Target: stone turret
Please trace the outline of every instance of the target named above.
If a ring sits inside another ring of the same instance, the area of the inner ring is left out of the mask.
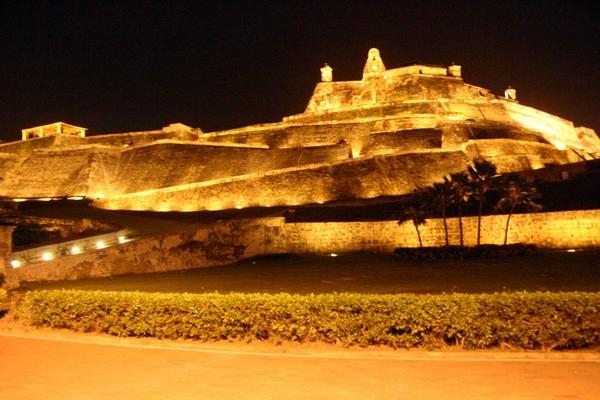
[[[516,90],[509,85],[507,89],[504,91],[504,95],[505,99],[510,100],[516,101],[517,99],[517,97]]]
[[[452,77],[461,78],[462,74],[462,70],[461,72],[462,67],[459,65],[455,65],[453,62],[452,65],[448,66],[447,69],[448,76]]]
[[[324,82],[330,82],[333,80],[332,73],[332,69],[326,62],[325,64],[321,69],[320,67],[321,75],[321,81]]]
[[[376,48],[371,48],[368,53],[367,61],[364,68],[363,73],[363,80],[366,80],[379,77],[386,69],[384,64],[380,56],[380,51]]]

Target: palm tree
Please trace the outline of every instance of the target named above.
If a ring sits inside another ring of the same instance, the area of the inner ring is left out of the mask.
[[[456,173],[450,174],[450,183],[452,190],[452,202],[457,208],[459,224],[460,246],[464,245],[463,235],[462,212],[463,205],[469,201],[471,197],[471,189],[469,185],[469,178],[466,172],[460,172]]]
[[[419,226],[425,224],[427,215],[424,209],[423,193],[414,193],[409,200],[400,205],[400,212],[398,224],[401,225],[405,222],[410,221],[413,223],[418,237],[419,247],[423,247],[422,241],[419,229]]]
[[[473,164],[468,166],[468,170],[473,198],[478,202],[477,243],[478,247],[481,243],[481,220],[484,203],[488,192],[495,190],[497,187],[498,181],[497,168],[493,163],[485,160],[481,160],[479,161],[474,161]]]
[[[496,206],[496,209],[508,211],[508,214],[505,228],[504,245],[507,245],[508,230],[511,217],[517,207],[521,207],[528,211],[539,210],[543,207],[536,201],[540,196],[536,188],[525,179],[518,175],[511,174],[504,178],[503,187],[500,200]]]
[[[426,189],[426,195],[428,202],[430,202],[434,210],[441,214],[443,221],[445,236],[445,245],[449,246],[449,239],[446,214],[449,206],[452,202],[453,196],[452,185],[448,178],[445,176],[443,182],[436,182],[431,186]]]

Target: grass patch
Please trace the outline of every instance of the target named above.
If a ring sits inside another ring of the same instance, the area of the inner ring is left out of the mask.
[[[86,332],[101,332],[119,336],[153,337],[174,339],[181,338],[200,340],[257,340],[309,342],[316,341],[364,346],[381,345],[397,348],[424,347],[432,348],[455,344],[467,349],[481,349],[505,346],[524,349],[568,349],[597,348],[600,343],[600,293],[565,292],[561,293],[520,292],[487,294],[383,295],[341,293],[317,295],[267,294],[163,294],[157,293],[51,290],[27,292],[16,313],[17,317],[29,321],[34,325],[69,329]]]
[[[187,270],[52,282],[24,284],[22,290],[55,289],[65,288],[69,289],[127,291],[208,293],[212,292],[277,293],[285,292],[299,294],[345,292],[380,294],[415,293],[491,293],[505,291],[580,291],[593,292],[600,291],[600,250],[570,252],[562,251],[544,251],[536,256],[454,260],[399,260],[395,255],[375,254],[340,254],[336,257],[307,255],[283,255],[253,258],[222,266]]]

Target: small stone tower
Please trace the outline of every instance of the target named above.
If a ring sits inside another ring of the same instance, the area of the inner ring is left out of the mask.
[[[447,67],[447,70],[448,76],[452,77],[461,78],[462,76],[462,70],[461,72],[462,67],[459,65],[455,65],[453,62],[451,65]]]
[[[321,75],[321,81],[324,82],[330,82],[333,80],[332,73],[332,69],[326,62],[325,64],[321,69],[320,67]]]
[[[364,68],[363,73],[363,80],[367,80],[373,78],[379,77],[386,69],[380,56],[380,51],[376,48],[371,48],[368,53],[367,61]]]
[[[517,97],[516,90],[509,85],[507,89],[504,91],[504,95],[505,99],[510,100],[516,101],[517,99]]]

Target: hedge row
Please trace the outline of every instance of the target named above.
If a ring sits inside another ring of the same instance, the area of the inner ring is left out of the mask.
[[[201,340],[235,340],[320,341],[350,345],[382,345],[407,348],[418,346],[433,348],[448,345],[458,345],[468,349],[504,346],[527,349],[560,349],[597,348],[600,343],[600,293],[563,292],[559,293],[523,292],[490,294],[392,295],[350,294],[294,295],[290,294],[170,294],[60,290],[27,292],[19,314],[34,324],[87,332],[101,332],[122,336],[170,338],[187,338]]]

